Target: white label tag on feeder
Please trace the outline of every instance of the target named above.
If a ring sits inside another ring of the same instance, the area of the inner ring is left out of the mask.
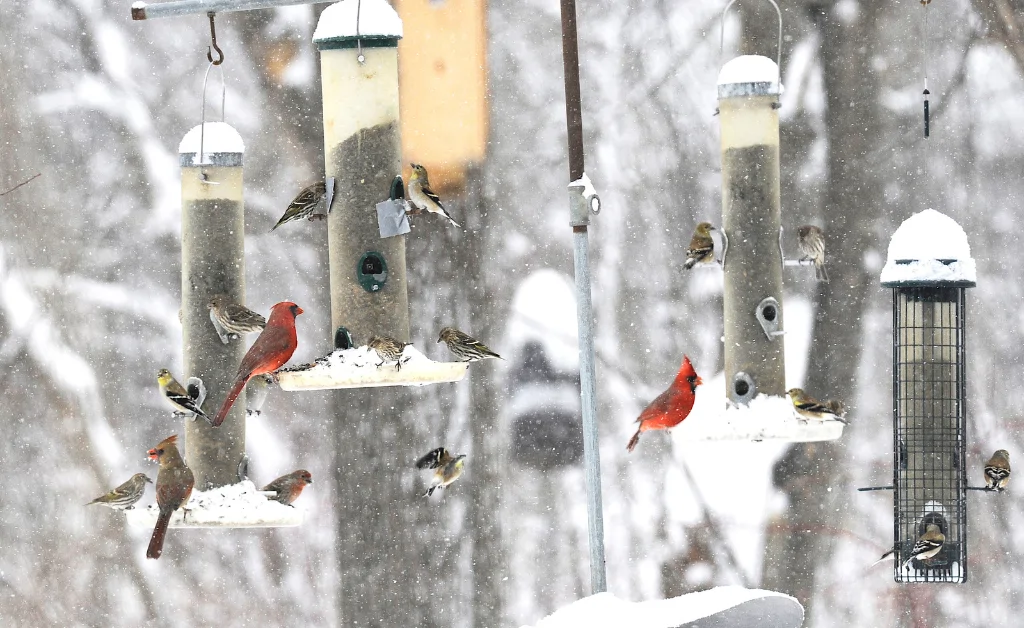
[[[410,227],[408,217],[406,213],[406,202],[402,199],[388,199],[381,202],[376,205],[379,229],[381,238],[386,238],[410,233]]]
[[[326,213],[330,213],[335,191],[335,177],[328,177],[326,180]]]

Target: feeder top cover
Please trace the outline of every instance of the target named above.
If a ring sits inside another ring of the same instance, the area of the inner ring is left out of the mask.
[[[320,43],[328,40],[361,38],[372,39],[399,39],[403,37],[403,23],[395,10],[384,0],[343,0],[327,7],[321,14],[313,36],[313,42]],[[357,28],[357,10],[358,12],[358,31]]]
[[[932,209],[927,209],[906,219],[892,236],[889,246],[887,260],[881,274],[881,282],[884,287],[944,286],[959,287],[973,287],[976,283],[976,264],[971,255],[967,236],[963,229],[952,218]]]
[[[179,154],[194,154],[199,152],[201,140],[203,145],[202,149],[204,154],[219,153],[225,153],[240,154],[244,153],[244,144],[242,138],[234,128],[223,122],[207,122],[201,138],[201,125],[197,125],[186,134],[179,145]]]
[[[717,85],[719,98],[754,95],[774,95],[782,93],[783,88],[779,80],[779,70],[775,61],[766,57],[757,55],[744,55],[735,58],[726,63],[720,71]]]

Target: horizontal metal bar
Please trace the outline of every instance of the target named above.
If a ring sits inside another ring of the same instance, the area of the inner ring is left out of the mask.
[[[324,3],[330,0],[176,0],[168,2],[149,4],[140,1],[132,3],[131,12],[133,20],[142,20],[166,17],[175,17],[196,14],[205,14],[209,12],[225,12],[261,9],[285,6]]]
[[[889,490],[893,490],[894,486],[891,485],[889,486],[864,487],[856,489],[859,491],[866,491]]]
[[[967,486],[966,489],[969,490],[979,491],[992,492],[1000,492],[996,490],[988,488],[989,487],[983,487]]]

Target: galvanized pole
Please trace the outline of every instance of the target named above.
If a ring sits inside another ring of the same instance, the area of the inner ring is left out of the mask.
[[[596,195],[586,196],[590,191],[582,184],[577,184],[584,176],[584,159],[575,0],[561,0],[562,39],[570,174],[570,221],[573,231],[575,278],[577,293],[577,311],[584,445],[584,463],[587,500],[592,594],[607,591],[604,546],[603,515],[597,423],[595,374],[592,326],[592,307],[588,244],[588,227],[591,212],[600,209]]]

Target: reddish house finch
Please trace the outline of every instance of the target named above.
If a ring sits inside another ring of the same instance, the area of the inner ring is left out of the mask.
[[[104,495],[97,498],[85,505],[100,504],[114,509],[125,510],[131,509],[142,497],[145,491],[146,483],[152,483],[151,479],[143,473],[137,473],[128,480]]]
[[[284,224],[303,219],[314,219],[314,212],[326,194],[326,183],[322,180],[306,186],[291,202],[282,216],[272,229],[272,231]],[[323,214],[315,216],[323,218]]]
[[[273,372],[285,364],[291,357],[297,347],[297,338],[295,324],[296,317],[303,312],[302,308],[292,302],[279,302],[273,306],[266,326],[244,356],[240,365],[235,379],[222,407],[212,422],[213,426],[219,426],[250,378],[257,375]]]
[[[173,408],[175,414],[185,416],[192,415],[201,417],[209,421],[209,418],[200,407],[196,400],[171,374],[167,369],[159,369],[158,374],[158,383],[162,395]]]
[[[695,393],[697,386],[701,385],[702,381],[693,368],[688,356],[684,356],[684,360],[678,373],[671,385],[646,407],[637,420],[640,425],[635,433],[627,444],[627,451],[632,452],[638,443],[642,433],[651,430],[667,429],[677,425],[687,418],[695,402]]]
[[[455,227],[462,227],[450,215],[441,203],[440,198],[431,190],[426,169],[422,165],[411,163],[413,171],[409,184],[407,192],[408,201],[420,212],[425,211],[445,216]]]
[[[377,364],[378,368],[384,364],[390,362],[395,362],[397,371],[401,369],[401,365],[410,358],[402,359],[405,347],[412,343],[404,343],[388,336],[380,335],[372,335],[368,342],[367,346],[378,354],[382,361]]]
[[[176,446],[177,435],[172,435],[147,452],[150,458],[159,462],[159,470],[156,483],[156,502],[159,509],[158,519],[147,552],[147,558],[158,559],[162,552],[166,532],[173,512],[188,501],[194,485],[194,476],[183,460]]]
[[[686,260],[684,264],[684,268],[689,269],[693,268],[697,263],[709,263],[714,261],[714,241],[710,232],[717,229],[708,222],[701,222],[697,226],[691,240],[690,245],[686,253]]]
[[[424,497],[430,496],[434,491],[446,487],[456,481],[461,475],[464,469],[464,463],[466,456],[462,454],[453,456],[443,447],[438,447],[422,457],[416,463],[416,467],[420,469],[435,469],[431,484],[424,494]]]
[[[275,479],[264,487],[262,491],[273,491],[277,494],[269,499],[290,506],[301,494],[306,485],[313,483],[311,475],[308,471],[301,469]]]
[[[497,358],[501,360],[501,356],[494,352],[485,345],[474,338],[452,327],[444,327],[440,332],[437,342],[445,342],[449,350],[461,361],[470,362],[490,358]]]
[[[825,259],[825,239],[824,232],[818,227],[811,225],[806,225],[798,228],[798,247],[803,260],[809,260],[813,262],[815,267],[816,279],[819,281],[828,283],[829,279],[824,265]]]
[[[996,451],[985,465],[984,470],[988,490],[1002,491],[1008,483],[1011,471],[1008,451],[1000,449]]]
[[[847,422],[836,410],[842,410],[842,403],[836,400],[831,400],[825,405],[812,397],[800,388],[791,388],[787,392],[798,416],[804,420],[814,420],[818,421],[833,420],[846,424]]]
[[[227,345],[230,338],[238,338],[250,333],[260,332],[266,326],[266,318],[242,305],[232,302],[225,294],[218,294],[213,297],[208,304],[210,318],[222,342]]]

